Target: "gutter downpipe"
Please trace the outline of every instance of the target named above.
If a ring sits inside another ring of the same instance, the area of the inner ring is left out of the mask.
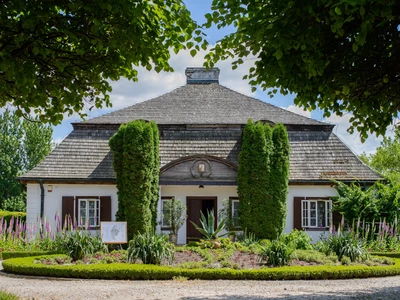
[[[44,210],[44,200],[45,196],[44,194],[43,179],[40,179],[39,183],[40,183],[41,194],[41,198],[40,213],[40,217],[43,218]]]

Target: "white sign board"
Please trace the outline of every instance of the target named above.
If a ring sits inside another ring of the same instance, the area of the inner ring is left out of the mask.
[[[104,243],[113,244],[118,244],[127,243],[127,223],[125,222],[101,222],[101,236],[102,240]]]

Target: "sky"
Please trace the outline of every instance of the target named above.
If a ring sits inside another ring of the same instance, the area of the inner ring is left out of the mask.
[[[87,112],[89,116],[88,119],[150,99],[162,95],[186,84],[185,67],[198,67],[203,65],[205,52],[207,51],[202,51],[193,58],[188,51],[181,51],[176,55],[172,53],[170,63],[176,72],[171,73],[148,71],[143,68],[138,69],[139,74],[137,83],[122,79],[111,83],[113,90],[110,95],[112,104],[112,108],[102,109],[93,109]],[[312,112],[306,111],[294,105],[295,95],[284,95],[278,94],[271,98],[267,94],[267,92],[260,89],[253,93],[251,91],[251,87],[247,81],[241,78],[247,74],[248,70],[254,63],[255,59],[246,59],[240,67],[235,70],[231,69],[231,60],[226,60],[221,62],[216,65],[220,70],[220,84],[236,91],[305,116],[321,121],[336,125],[333,131],[344,142],[357,154],[365,153],[369,154],[373,153],[380,144],[382,137],[377,138],[376,136],[372,135],[363,143],[361,143],[359,133],[349,134],[347,130],[351,116],[350,112],[341,117],[334,115],[328,118],[324,118],[322,111],[318,109]],[[212,0],[184,0],[187,7],[192,14],[192,18],[200,24],[205,22],[204,16],[210,9]],[[71,123],[83,121],[78,116],[74,115],[66,118],[62,123],[54,128],[53,140],[57,143],[61,142],[72,130]],[[215,26],[205,31],[207,35],[207,39],[211,46],[214,45],[225,35],[232,32],[233,28],[225,28],[219,31]],[[387,134],[390,135],[393,133],[390,129]]]

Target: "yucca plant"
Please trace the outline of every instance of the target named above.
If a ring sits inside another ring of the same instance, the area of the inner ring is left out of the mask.
[[[152,232],[147,232],[143,233],[138,233],[129,241],[128,252],[128,259],[130,263],[134,262],[139,259],[145,264],[149,264],[160,265],[163,259],[167,259],[169,261],[173,258],[174,252],[174,245],[168,241],[168,237],[165,235],[157,235]]]
[[[222,233],[223,228],[224,229],[226,221],[226,218],[222,218],[219,222],[217,227],[215,230],[215,221],[214,212],[212,211],[208,211],[207,219],[204,215],[202,211],[201,210],[201,215],[200,222],[202,226],[203,227],[199,227],[198,225],[191,221],[191,222],[196,229],[197,230],[202,234],[205,240],[214,240],[224,236],[228,235],[228,233]]]

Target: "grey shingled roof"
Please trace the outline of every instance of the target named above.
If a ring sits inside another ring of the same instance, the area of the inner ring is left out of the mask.
[[[332,132],[314,131],[289,131],[289,137],[291,149],[290,160],[290,182],[327,182],[330,178],[351,181],[355,180],[368,181],[374,181],[380,179],[378,175],[362,163]],[[112,165],[112,156],[107,142],[116,130],[78,128],[73,131],[41,164],[20,178],[22,180],[54,179],[62,181],[66,180],[99,181],[114,182],[115,176]],[[160,144],[161,167],[172,161],[182,157],[200,154],[206,154],[226,159],[231,162],[237,164],[240,148],[241,134],[240,130],[200,131],[193,130],[187,131],[169,131],[164,128]]]
[[[167,124],[246,124],[249,118],[256,121],[261,120],[270,121],[274,123],[294,124],[301,125],[326,125],[326,124],[288,111],[256,99],[244,95],[216,83],[210,84],[188,84],[163,95],[105,115],[86,121],[89,124],[117,124],[126,123],[133,120],[142,119],[155,122],[160,125]]]

